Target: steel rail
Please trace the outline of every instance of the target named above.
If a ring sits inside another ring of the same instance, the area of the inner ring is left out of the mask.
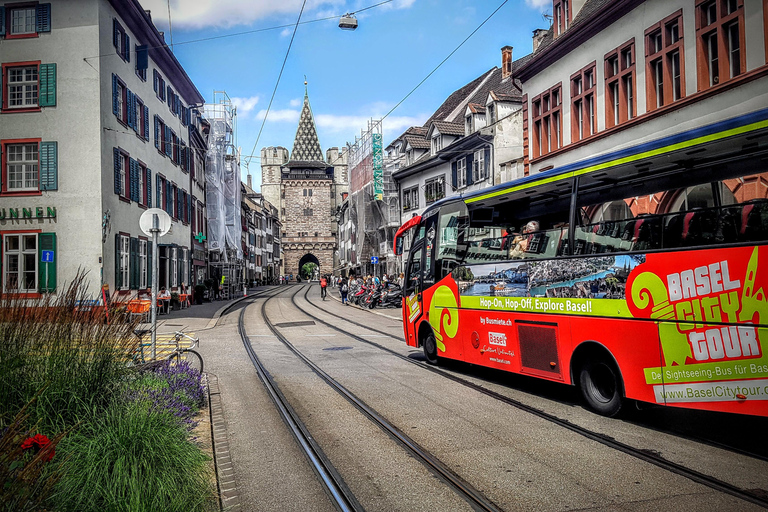
[[[262,316],[266,324],[279,340],[300,359],[317,375],[380,428],[409,452],[439,479],[441,480],[468,503],[474,510],[483,511],[500,511],[501,509],[489,499],[450,469],[436,457],[388,421],[385,418],[324,371],[291,344],[268,319],[266,312],[266,305],[269,299],[262,304]],[[301,290],[297,290],[292,296],[292,301],[296,306],[295,297]]]
[[[488,389],[480,385],[438,369],[433,366],[414,360],[409,357],[377,343],[348,332],[304,310],[295,302],[295,293],[292,297],[293,304],[308,316],[325,325],[356,340],[378,348],[412,364],[413,364],[517,408],[565,428],[606,446],[639,459],[713,489],[763,507],[768,509],[768,498],[741,488],[719,479],[671,461],[663,457],[624,443],[604,434],[587,429],[571,422],[524,403]],[[389,334],[355,322],[348,322],[388,336],[400,340]],[[317,309],[322,309],[307,298],[308,290],[304,294],[305,300]]]
[[[238,330],[247,353],[257,371],[259,377],[282,418],[310,463],[337,509],[344,512],[359,511],[364,510],[346,485],[338,472],[331,463],[283,394],[269,372],[265,368],[255,352],[246,333],[244,325],[245,307],[240,312],[238,323]],[[262,306],[262,314],[265,314],[264,307],[269,299],[279,295],[280,291],[267,297]]]

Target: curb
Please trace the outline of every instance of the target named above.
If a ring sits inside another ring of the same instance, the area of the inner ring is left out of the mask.
[[[240,510],[241,504],[234,471],[231,460],[227,435],[227,427],[222,404],[217,375],[208,373],[209,410],[210,414],[214,457],[214,463],[221,511],[229,511]]]
[[[203,329],[210,329],[215,327],[221,315],[228,309],[234,305],[240,302],[249,298],[254,298],[252,297],[256,294],[254,293],[239,298],[234,300],[223,306],[218,310],[214,314],[210,321],[208,323]]]

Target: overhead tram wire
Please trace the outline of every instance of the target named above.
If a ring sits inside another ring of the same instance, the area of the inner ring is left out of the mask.
[[[234,33],[189,40],[174,43],[171,41],[172,46],[177,46],[233,37],[281,29],[294,27],[295,24],[282,25],[269,27]],[[300,25],[339,19],[344,14],[340,14],[299,22]],[[395,0],[387,0],[353,11],[356,13],[371,9],[381,5],[393,2]],[[84,58],[83,60],[87,62],[88,60],[106,57],[110,57],[116,55],[115,51]],[[148,49],[164,48],[170,45],[158,45],[156,46],[148,46]]]
[[[488,16],[455,48],[428,74],[390,110],[380,119],[382,121],[391,114],[421,86],[448,60],[477,32],[510,0],[505,0]],[[337,162],[348,151],[346,147],[337,157]],[[356,13],[368,9],[382,4],[377,4],[366,8],[355,11]],[[254,149],[248,159],[249,163],[255,151],[256,145],[254,145]]]
[[[292,46],[307,0],[304,0],[296,23],[294,27],[293,33],[288,47],[271,97],[254,146],[250,155],[246,160],[246,166],[250,163],[259,141],[275,96]]]

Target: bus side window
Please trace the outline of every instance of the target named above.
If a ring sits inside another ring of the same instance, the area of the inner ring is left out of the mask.
[[[421,277],[422,267],[421,263],[422,261],[422,244],[418,244],[417,246],[411,248],[411,253],[407,271],[405,286],[405,292],[407,296],[415,290],[417,291],[419,287],[419,282]]]

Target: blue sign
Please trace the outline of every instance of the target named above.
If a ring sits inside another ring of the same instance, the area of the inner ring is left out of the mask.
[[[379,262],[378,260],[379,258],[375,256],[371,256],[371,264],[378,264]]]
[[[50,263],[54,261],[54,251],[48,250],[43,250],[41,255],[41,262],[46,263]]]

